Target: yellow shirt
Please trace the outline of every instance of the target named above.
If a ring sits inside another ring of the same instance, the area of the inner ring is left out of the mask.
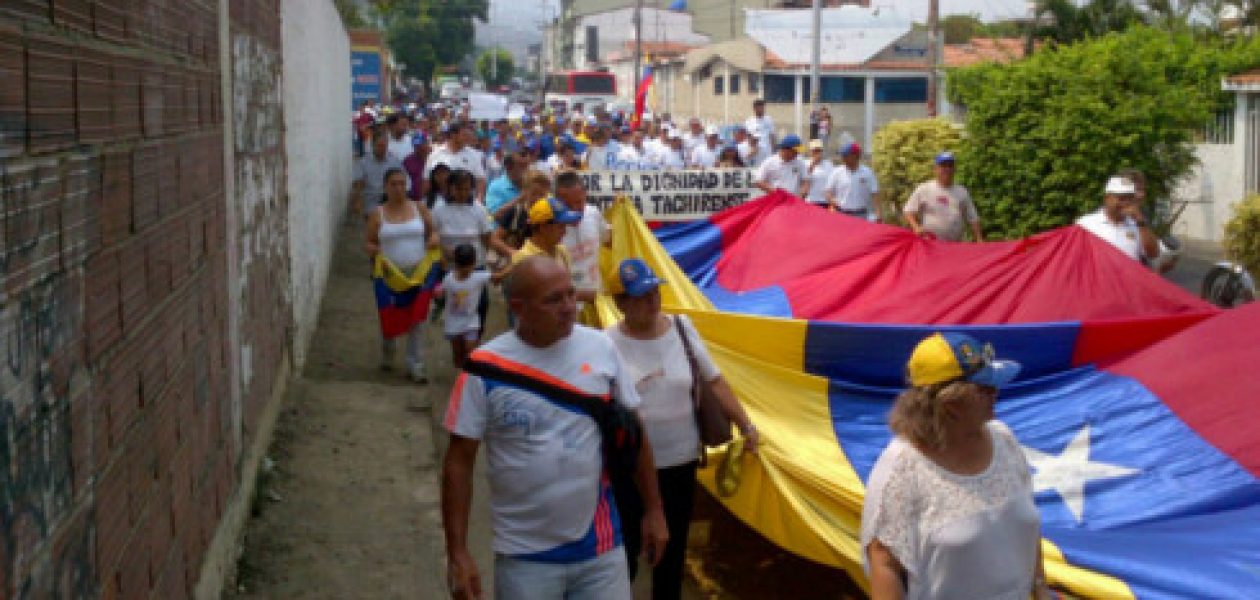
[[[534,244],[532,240],[526,240],[520,249],[512,257],[512,265],[516,264],[528,257],[538,255],[548,256],[554,259],[563,265],[566,270],[571,269],[571,260],[567,250],[563,245],[559,244],[556,245],[553,253],[548,253],[540,247]]]

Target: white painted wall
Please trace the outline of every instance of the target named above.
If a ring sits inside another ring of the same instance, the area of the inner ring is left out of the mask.
[[[1190,202],[1175,227],[1175,235],[1200,240],[1221,241],[1225,225],[1231,215],[1231,206],[1243,198],[1245,191],[1244,147],[1242,135],[1243,129],[1238,129],[1233,144],[1198,144],[1195,148],[1199,163],[1188,178],[1181,183],[1175,192],[1175,198]]]
[[[573,63],[578,70],[588,70],[597,66],[586,61],[586,26],[597,27],[597,49],[603,62],[626,55],[625,43],[634,40],[633,16],[635,11],[632,7],[578,17],[574,30]],[[708,36],[693,32],[691,14],[645,7],[642,12],[642,41],[647,42],[671,42],[702,46],[709,42]]]
[[[350,115],[347,109],[350,96],[349,40],[332,0],[281,0],[283,54],[284,126],[287,178],[292,303],[295,328],[292,344],[296,366],[301,368],[316,324],[340,222],[345,214],[351,179],[352,160]]]

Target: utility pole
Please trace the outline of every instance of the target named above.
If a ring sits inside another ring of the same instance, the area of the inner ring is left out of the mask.
[[[938,93],[940,28],[939,23],[939,0],[929,0],[928,25],[929,38],[928,57],[929,70],[927,92],[927,111],[930,118],[938,115],[937,97]]]
[[[813,41],[811,55],[811,114],[817,114],[820,102],[820,72],[821,50],[821,14],[822,0],[812,0],[812,29]]]
[[[637,88],[642,76],[642,16],[643,0],[636,0],[635,10],[633,18],[634,22],[634,38],[635,42],[634,55],[634,79],[632,83],[632,92],[637,95]]]

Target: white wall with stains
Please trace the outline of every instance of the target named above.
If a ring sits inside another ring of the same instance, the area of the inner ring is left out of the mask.
[[[339,224],[345,214],[352,170],[351,126],[349,109],[350,89],[349,39],[331,0],[283,0],[281,7],[283,52],[284,135],[287,164],[291,290],[294,329],[292,343],[295,364],[300,368],[316,324]]]

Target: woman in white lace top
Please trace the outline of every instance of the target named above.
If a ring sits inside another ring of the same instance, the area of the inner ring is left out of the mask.
[[[1040,551],[1040,518],[1033,500],[1030,469],[1011,430],[993,418],[997,391],[1019,374],[1019,363],[994,359],[991,348],[962,333],[936,333],[922,341],[913,352],[906,369],[911,387],[899,396],[889,418],[895,437],[876,462],[869,479],[862,518],[861,540],[873,599],[993,600],[1053,597],[1044,580]]]

